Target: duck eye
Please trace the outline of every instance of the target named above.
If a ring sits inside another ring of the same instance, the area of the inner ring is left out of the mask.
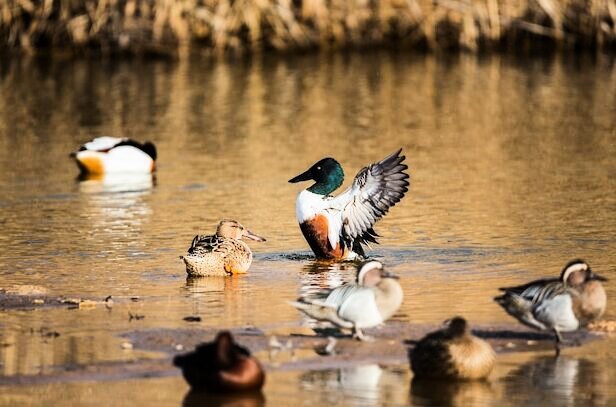
[[[318,165],[317,170],[321,170],[321,167],[319,166]]]

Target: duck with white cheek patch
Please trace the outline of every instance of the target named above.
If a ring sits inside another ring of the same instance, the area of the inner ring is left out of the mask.
[[[319,295],[308,297],[302,297],[290,304],[310,317],[320,321],[327,321],[341,328],[353,330],[353,335],[356,339],[363,340],[371,339],[363,335],[361,329],[373,327],[382,324],[397,312],[403,301],[403,292],[397,276],[385,270],[379,261],[368,261],[359,266],[356,282],[345,284],[331,290],[325,290]]]
[[[554,332],[556,352],[560,354],[560,345],[564,342],[561,333],[574,331],[601,317],[606,309],[607,297],[601,282],[608,279],[594,273],[585,261],[577,259],[567,264],[561,273],[560,278],[543,279],[534,281],[521,286],[501,288],[504,294],[493,299],[509,314],[527,326],[540,330],[550,330]]]

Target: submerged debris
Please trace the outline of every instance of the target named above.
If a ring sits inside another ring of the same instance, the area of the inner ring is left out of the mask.
[[[113,302],[114,304],[111,294],[104,299],[104,301],[106,308],[111,309],[113,306]]]
[[[129,317],[129,321],[130,323],[133,319],[136,320],[141,320],[145,318],[145,315],[141,314],[133,314],[133,313],[129,311],[128,313]]]
[[[60,333],[56,331],[49,331],[45,332],[41,332],[41,336],[45,338],[55,338],[60,336]]]
[[[589,324],[588,327],[589,330],[595,332],[613,333],[616,332],[616,320],[599,320],[601,321],[596,321]]]
[[[96,301],[88,300],[81,300],[79,303],[78,308],[81,309],[95,308],[97,304],[97,302]]]

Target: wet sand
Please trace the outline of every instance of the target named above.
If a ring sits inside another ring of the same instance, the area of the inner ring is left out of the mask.
[[[252,326],[238,327],[231,330],[237,342],[249,348],[262,362],[266,371],[308,371],[355,367],[372,364],[387,365],[407,365],[407,353],[422,336],[440,327],[433,324],[419,324],[400,321],[391,321],[380,327],[363,330],[370,337],[366,342],[353,339],[349,333],[324,325],[313,328],[297,326],[270,330]],[[124,332],[117,336],[119,347],[136,354],[131,360],[103,361],[90,364],[63,364],[54,366],[51,372],[45,374],[0,376],[0,385],[35,384],[89,380],[122,380],[127,379],[176,376],[181,373],[171,363],[173,356],[191,350],[200,343],[212,340],[219,330],[211,328],[205,329],[198,326],[198,319],[194,328],[178,329],[141,329]],[[473,333],[489,342],[498,353],[554,351],[554,336],[550,333],[532,331],[518,324],[489,325],[473,325]],[[64,306],[79,312],[80,301],[89,307],[104,306],[111,307],[109,301],[96,301],[89,299],[70,299],[56,298],[44,295],[21,295],[9,294],[0,292],[0,309],[20,309],[47,308]],[[566,334],[566,339],[579,346],[604,338],[604,333],[581,330]],[[42,328],[37,333],[51,342],[62,333]],[[332,337],[336,341],[332,352],[322,354]],[[139,319],[144,317],[131,314],[129,318]],[[10,343],[1,343],[3,347],[14,346]]]

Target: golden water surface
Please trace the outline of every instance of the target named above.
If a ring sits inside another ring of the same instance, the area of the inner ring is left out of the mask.
[[[182,317],[201,315],[200,328],[228,328],[252,325],[265,329],[299,326],[306,322],[286,301],[313,287],[331,287],[354,278],[351,265],[324,265],[314,261],[295,221],[295,198],[302,186],[286,182],[324,156],[334,156],[346,170],[345,188],[360,168],[403,147],[413,182],[408,194],[376,227],[381,243],[367,251],[400,275],[406,298],[396,320],[437,323],[458,313],[479,324],[514,323],[492,300],[499,287],[559,273],[567,260],[584,257],[596,272],[616,280],[616,70],[607,58],[561,57],[542,59],[481,58],[470,56],[442,59],[430,56],[372,53],[258,58],[226,62],[0,60],[0,288],[13,289],[29,286],[56,296],[102,299],[111,294],[117,305],[90,309],[43,308],[0,312],[0,378],[21,377],[25,384],[0,387],[0,404],[120,404],[128,399],[141,403],[179,404],[188,390],[180,376],[146,379],[62,382],[51,379],[47,384],[29,384],[28,377],[54,374],[58,367],[135,359],[140,352],[122,349],[118,335],[135,329],[192,327]],[[410,387],[408,367],[363,366],[329,371],[271,372],[265,391],[268,405],[349,403],[365,405],[545,403],[559,405],[608,405],[614,402],[615,350],[595,343],[556,360],[535,354],[501,356],[492,382],[439,391]],[[213,232],[220,218],[235,218],[268,241],[250,244],[256,256],[247,276],[187,282],[179,256],[185,252],[195,234]],[[87,140],[103,134],[153,140],[159,151],[156,176],[115,183],[113,179],[80,181],[69,153]],[[606,285],[610,303],[616,294],[615,282]],[[145,315],[144,320],[129,320],[128,312]],[[606,318],[616,318],[616,307],[607,308]],[[39,334],[51,331],[61,333],[56,339]],[[446,399],[429,400],[436,393]]]

